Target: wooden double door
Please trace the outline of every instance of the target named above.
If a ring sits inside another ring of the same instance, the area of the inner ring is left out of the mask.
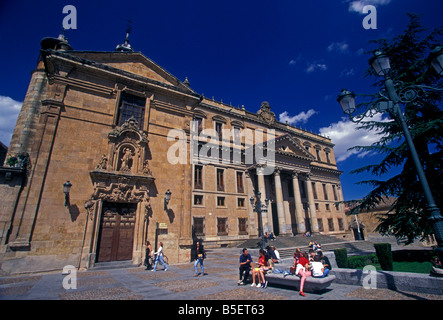
[[[133,252],[134,233],[134,229],[136,218],[136,214],[137,204],[129,203],[118,203],[104,202],[102,206],[102,212],[100,224],[100,229],[97,250],[97,262],[117,261],[126,260],[131,260]]]

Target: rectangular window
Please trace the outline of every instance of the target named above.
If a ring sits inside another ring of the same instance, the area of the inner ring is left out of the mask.
[[[317,160],[320,161],[321,161],[320,150],[318,149],[316,149]]]
[[[198,133],[199,135],[202,132],[203,128],[203,119],[200,117],[195,117],[194,120],[196,122],[196,126],[197,126],[196,130]]]
[[[237,207],[240,208],[244,208],[245,206],[245,198],[237,198]]]
[[[240,193],[244,193],[243,178],[243,172],[236,172],[237,189],[237,192]]]
[[[217,206],[222,207],[226,206],[225,205],[225,197],[217,197]]]
[[[234,143],[238,145],[242,144],[241,143],[241,141],[240,128],[236,127],[233,128],[234,134]]]
[[[248,234],[247,229],[247,218],[240,218],[238,219],[239,235],[246,235]]]
[[[329,231],[334,231],[334,227],[333,220],[332,218],[328,218],[328,225]]]
[[[130,119],[131,117],[135,119],[138,123],[139,129],[143,129],[143,125],[145,109],[146,99],[140,97],[127,94],[122,92],[121,96],[119,108],[119,112],[117,124],[120,126],[124,124],[126,120]]]
[[[326,152],[326,155],[327,163],[331,163],[330,157],[330,153],[328,152]]]
[[[217,169],[217,191],[224,191],[224,169]]]
[[[194,170],[194,188],[197,189],[203,189],[203,180],[202,176],[203,166],[197,165],[195,165]]]
[[[203,195],[194,195],[194,205],[203,205]]]
[[[217,235],[228,235],[228,229],[227,222],[227,218],[222,218],[218,217],[217,220]]]
[[[337,190],[335,185],[332,185],[332,187],[334,199],[336,202],[338,199]]]
[[[326,184],[322,184],[324,196],[325,201],[326,200],[328,200],[328,196],[327,191]]]
[[[318,199],[317,193],[316,186],[315,182],[312,182],[312,188],[314,199]]]
[[[215,125],[215,130],[217,135],[220,140],[222,139],[222,127],[224,125],[220,122],[216,122]]]
[[[326,210],[329,211],[330,211],[330,204],[325,204]]]
[[[193,219],[194,225],[193,223],[194,228],[194,232],[196,236],[204,236],[205,234],[205,218],[195,217]]]
[[[319,229],[319,232],[324,232],[323,220],[322,218],[318,218],[317,220]]]
[[[342,231],[344,230],[343,220],[342,218],[338,218],[338,222],[339,230]]]

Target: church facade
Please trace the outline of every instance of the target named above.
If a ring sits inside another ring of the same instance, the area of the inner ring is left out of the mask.
[[[135,264],[143,263],[146,240],[154,246],[161,240],[170,262],[189,262],[189,250],[195,237],[202,238],[206,247],[232,246],[251,238],[258,238],[261,230],[281,236],[310,233],[340,234],[348,231],[343,204],[338,203],[343,199],[340,181],[331,140],[277,121],[269,103],[263,102],[258,112],[252,112],[204,97],[191,89],[187,80],[182,82],[139,52],[134,52],[127,43],[111,52],[76,51],[62,38],[46,38],[42,40],[41,59],[33,73],[9,148],[6,162],[0,169],[0,197],[5,200],[0,210],[0,251],[2,272],[13,273],[59,270],[68,265],[89,269],[98,262],[130,260]]]

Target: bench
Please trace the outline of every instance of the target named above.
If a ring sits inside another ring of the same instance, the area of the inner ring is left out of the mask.
[[[300,277],[291,274],[291,275],[284,276],[284,274],[278,273],[266,273],[265,278],[268,282],[268,284],[274,284],[286,286],[295,288],[296,290],[300,290],[300,284],[301,280]],[[307,277],[304,284],[304,292],[310,292],[321,291],[325,289],[330,286],[332,282],[336,279],[335,275],[328,275],[327,277],[321,278]],[[250,275],[249,280],[252,281],[252,275]]]

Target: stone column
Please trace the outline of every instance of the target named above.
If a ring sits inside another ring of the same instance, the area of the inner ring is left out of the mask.
[[[299,183],[298,177],[298,173],[294,171],[292,174],[292,179],[294,195],[295,205],[295,213],[297,229],[297,233],[299,234],[303,234],[306,232],[306,228],[305,224],[304,215],[303,205],[301,199]]]
[[[274,178],[275,190],[277,206],[278,220],[279,230],[279,234],[282,235],[287,234],[285,217],[283,199],[282,185],[281,184],[280,170],[277,169],[274,173]]]
[[[263,205],[262,208],[265,208],[266,190],[264,176],[264,169],[261,167],[257,167],[256,172],[257,172],[258,184],[258,188],[261,194],[261,198],[260,199]],[[269,233],[273,230],[272,213],[268,205],[268,212],[262,212],[263,232],[267,232]],[[270,214],[270,219],[269,217]]]
[[[309,204],[311,228],[312,228],[311,232],[315,233],[319,232],[318,222],[317,219],[315,205],[313,194],[312,185],[310,177],[310,174],[306,174],[306,187],[308,195],[308,202]]]
[[[339,208],[342,213],[342,217],[344,230],[348,230],[348,222],[346,218],[345,209],[344,211],[344,206],[341,202],[339,205]],[[343,201],[343,196],[342,189],[340,184],[337,184],[336,187],[337,197],[339,202]]]

